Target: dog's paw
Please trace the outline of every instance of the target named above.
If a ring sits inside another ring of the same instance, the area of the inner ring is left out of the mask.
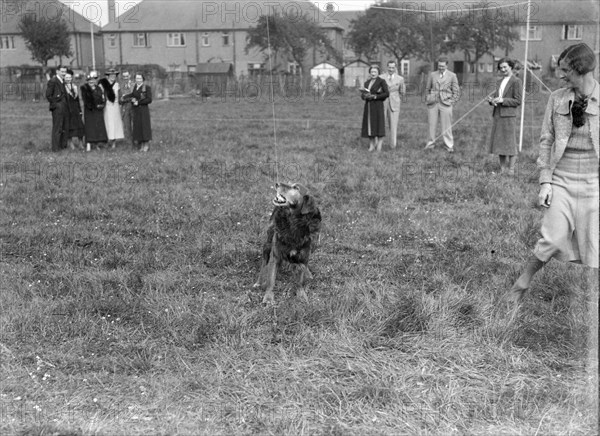
[[[302,287],[301,287],[296,290],[296,297],[303,301],[303,302],[308,303],[309,301],[308,296],[304,288]]]
[[[268,305],[273,305],[275,304],[274,297],[274,293],[271,291],[267,291],[264,296],[263,299],[263,304]]]

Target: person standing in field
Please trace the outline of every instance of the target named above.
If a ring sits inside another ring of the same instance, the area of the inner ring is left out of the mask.
[[[397,73],[396,62],[392,60],[387,62],[387,74],[384,78],[388,86],[389,92],[389,98],[384,101],[384,110],[386,122],[390,133],[390,147],[394,150],[397,146],[397,129],[399,118],[401,100],[405,93],[405,87],[404,78]]]
[[[447,64],[448,60],[445,56],[438,59],[438,70],[431,73],[428,78],[426,86],[426,101],[428,109],[429,139],[424,149],[433,149],[435,146],[436,130],[438,121],[440,119],[442,134],[446,150],[450,153],[454,153],[454,141],[452,131],[452,113],[453,105],[460,99],[460,89],[457,77],[453,72],[447,69]]]
[[[599,220],[599,118],[599,84],[593,76],[596,65],[596,57],[592,49],[583,43],[567,47],[558,58],[558,72],[566,86],[553,92],[548,101],[542,127],[537,165],[540,170],[538,204],[545,209],[540,232],[541,236],[534,249],[533,254],[527,261],[523,272],[509,291],[508,298],[517,303],[521,301],[535,274],[552,258],[563,261],[579,263],[598,270]]]
[[[65,86],[69,111],[68,134],[68,145],[70,149],[83,149],[84,123],[83,125],[81,107],[78,88],[73,82],[73,71],[68,68],[65,78]]]
[[[149,149],[149,143],[152,139],[152,134],[150,114],[148,105],[152,103],[152,94],[151,87],[145,83],[145,77],[140,73],[136,73],[135,78],[135,85],[131,94],[133,128],[132,133],[134,144],[139,144],[141,151],[146,153]]]
[[[118,73],[115,69],[111,68],[105,73],[106,77],[100,80],[99,84],[103,88],[106,99],[104,110],[104,119],[108,138],[111,148],[116,148],[116,141],[124,138],[123,126],[118,98],[119,92],[119,83],[116,81]]]
[[[55,76],[48,81],[46,91],[46,97],[49,103],[49,109],[52,113],[52,124],[51,147],[51,151],[58,151],[67,148],[68,138],[68,126],[69,112],[65,86],[64,82],[64,78],[67,72],[67,67],[61,65],[58,68]]]
[[[520,106],[522,97],[522,83],[520,79],[513,75],[513,70],[515,66],[514,60],[507,58],[503,58],[498,61],[497,67],[503,77],[497,84],[496,90],[493,97],[488,97],[489,104],[493,106],[493,121],[489,152],[493,154],[499,155],[501,174],[514,175],[516,159],[518,151],[516,121],[517,109]]]
[[[104,114],[105,98],[103,90],[98,84],[98,75],[96,71],[92,71],[87,77],[86,84],[81,86],[81,95],[83,100],[84,110],[84,126],[86,141],[86,151],[90,151],[93,144],[100,146],[108,141],[108,138],[104,122]]]
[[[369,152],[375,151],[380,152],[382,148],[383,138],[385,135],[385,126],[384,101],[389,97],[389,90],[386,81],[379,77],[380,71],[379,66],[371,66],[369,70],[370,77],[365,83],[363,87],[359,88],[361,92],[361,97],[365,102],[364,106],[361,136],[369,139]]]
[[[122,76],[123,80],[120,85],[120,93],[119,102],[121,106],[121,112],[124,134],[125,139],[133,145],[132,134],[132,112],[131,93],[135,84],[131,79],[129,71],[123,71]]]

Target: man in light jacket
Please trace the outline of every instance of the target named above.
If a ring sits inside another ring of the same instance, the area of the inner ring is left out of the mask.
[[[445,56],[438,59],[438,70],[430,73],[426,86],[429,128],[429,140],[424,149],[431,149],[435,147],[436,130],[438,118],[440,118],[442,134],[446,150],[450,153],[454,152],[454,142],[451,128],[452,122],[452,107],[460,99],[460,90],[457,77],[453,72],[447,69],[447,64],[448,60]]]
[[[401,99],[405,92],[405,85],[404,78],[397,73],[396,62],[390,59],[387,64],[387,73],[384,77],[388,85],[389,91],[389,98],[384,101],[384,110],[386,123],[389,127],[390,135],[390,146],[393,150],[397,145],[397,129],[399,118]]]

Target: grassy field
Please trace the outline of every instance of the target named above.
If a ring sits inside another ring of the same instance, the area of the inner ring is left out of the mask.
[[[401,115],[399,149],[371,155],[359,137],[363,103],[353,93],[321,100],[308,96],[293,101],[275,100],[277,147],[273,137],[272,106],[265,98],[155,101],[151,107],[155,139],[148,154],[136,152],[127,147],[91,152],[49,152],[50,116],[45,103],[4,102],[1,114],[2,293],[0,298],[1,434],[20,435],[433,435],[597,435],[597,353],[588,327],[596,325],[592,309],[597,293],[597,277],[582,267],[553,261],[539,273],[514,323],[501,297],[518,275],[537,238],[541,212],[533,206],[537,191],[535,144],[547,95],[527,106],[524,150],[515,177],[498,176],[496,159],[485,151],[492,120],[489,106],[481,105],[454,128],[457,152],[451,155],[438,148],[426,153],[426,110],[417,97],[408,98]],[[304,182],[317,197],[324,218],[321,242],[309,265],[315,277],[308,286],[309,303],[294,298],[294,271],[283,271],[276,284],[276,307],[263,307],[261,292],[252,288],[259,268],[259,256],[276,180]],[[455,120],[480,101],[476,94],[455,107]]]

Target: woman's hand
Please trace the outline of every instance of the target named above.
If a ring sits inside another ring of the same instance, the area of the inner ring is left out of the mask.
[[[538,195],[538,205],[547,208],[549,207],[552,201],[553,193],[552,189],[552,185],[549,183],[543,183],[541,186],[540,191]]]

